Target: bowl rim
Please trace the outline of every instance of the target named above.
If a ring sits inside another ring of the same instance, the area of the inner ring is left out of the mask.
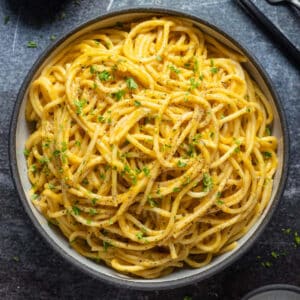
[[[10,170],[16,190],[25,210],[35,227],[48,244],[67,261],[80,270],[89,275],[100,280],[105,283],[109,283],[119,287],[141,290],[159,290],[176,288],[198,282],[208,278],[223,270],[237,260],[251,248],[268,224],[278,205],[283,193],[288,173],[289,151],[289,135],[287,122],[284,110],[278,95],[271,80],[258,61],[258,60],[247,48],[239,43],[224,30],[191,12],[186,13],[175,9],[170,9],[157,6],[152,7],[146,6],[140,6],[132,8],[126,8],[114,10],[83,22],[71,29],[61,35],[61,37],[47,47],[38,57],[27,74],[21,86],[14,105],[10,123],[8,148]],[[283,152],[282,173],[277,192],[267,214],[265,216],[261,223],[249,238],[237,251],[213,267],[200,273],[168,281],[160,282],[137,282],[119,278],[115,278],[105,274],[91,269],[73,257],[56,243],[46,232],[36,219],[29,205],[21,184],[19,171],[17,166],[16,147],[16,132],[18,119],[22,102],[29,84],[39,68],[47,58],[57,47],[74,34],[88,26],[119,15],[132,14],[135,13],[145,13],[181,17],[189,19],[212,29],[219,34],[223,36],[244,53],[254,66],[262,78],[268,89],[274,101],[275,106],[278,113],[283,135]]]

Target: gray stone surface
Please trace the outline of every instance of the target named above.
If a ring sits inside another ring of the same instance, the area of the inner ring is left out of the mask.
[[[191,296],[195,299],[239,299],[247,292],[262,285],[274,283],[284,283],[300,285],[300,247],[294,247],[292,234],[286,235],[281,232],[284,227],[300,232],[299,162],[300,124],[300,80],[299,67],[292,64],[269,38],[237,5],[235,1],[225,0],[174,0],[124,0],[120,1],[90,0],[72,1],[46,0],[0,0],[0,187],[0,299],[161,299],[168,298],[176,300]],[[95,280],[82,273],[65,261],[47,245],[34,228],[24,211],[19,200],[10,176],[8,164],[8,146],[9,122],[18,90],[27,72],[42,51],[51,43],[50,37],[53,33],[58,36],[85,21],[111,10],[140,5],[171,7],[188,12],[192,12],[222,28],[237,39],[255,55],[271,77],[280,96],[288,119],[291,141],[291,154],[289,178],[281,203],[271,222],[259,240],[251,250],[233,265],[217,275],[200,283],[174,290],[145,292],[120,289]],[[274,21],[295,41],[300,41],[299,16],[295,10],[282,6],[272,7],[262,0],[255,0],[257,4],[268,12]],[[38,48],[30,49],[26,47],[26,42],[34,39],[38,44]],[[271,256],[271,251],[288,253],[275,259]],[[260,264],[269,260],[273,267],[265,268]],[[4,26],[4,16],[10,16],[8,23]]]

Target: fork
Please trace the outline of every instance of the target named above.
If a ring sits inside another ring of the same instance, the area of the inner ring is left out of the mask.
[[[287,2],[293,5],[297,8],[300,9],[300,0],[267,0],[269,3],[274,4],[278,4],[283,2]]]

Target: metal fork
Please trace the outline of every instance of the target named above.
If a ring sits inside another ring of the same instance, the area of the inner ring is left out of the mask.
[[[269,3],[274,4],[278,4],[283,2],[287,2],[293,5],[297,8],[300,9],[300,0],[267,0]]]

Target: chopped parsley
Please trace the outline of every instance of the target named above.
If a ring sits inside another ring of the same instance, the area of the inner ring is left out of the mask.
[[[58,158],[60,154],[60,150],[56,149],[57,150],[54,150],[52,154],[53,154],[53,156],[57,158],[57,156]]]
[[[92,198],[91,201],[93,206],[95,206],[97,202],[97,199],[96,198]]]
[[[136,174],[140,174],[142,171],[140,169],[136,168],[135,171]]]
[[[27,48],[37,48],[37,43],[33,41],[28,41],[27,44]]]
[[[235,148],[234,151],[235,153],[239,153],[240,151],[240,147],[239,146]]]
[[[116,99],[116,101],[120,101],[125,94],[125,91],[123,90],[121,90],[117,92],[112,94],[112,97]]]
[[[130,77],[126,79],[126,83],[128,88],[131,89],[137,89],[138,87],[138,86],[134,79]]]
[[[187,164],[186,163],[181,161],[180,159],[177,163],[177,166],[180,167],[185,167]]]
[[[203,187],[204,191],[211,191],[213,188],[213,182],[212,178],[208,173],[204,173],[203,176]]]
[[[194,73],[197,73],[199,69],[199,63],[196,57],[194,60],[194,64],[193,69]]]
[[[280,256],[277,252],[273,251],[272,250],[271,255],[272,257],[276,259]]]
[[[210,70],[212,74],[216,74],[218,72],[218,68],[214,66],[214,60],[212,59],[211,58],[210,63],[211,69]]]
[[[91,215],[95,215],[97,212],[94,208],[90,208],[89,213]]]
[[[9,20],[10,20],[10,16],[5,16],[4,19],[4,25],[8,24]]]
[[[180,192],[181,189],[179,187],[175,187],[174,189],[173,187],[173,192]]]
[[[50,160],[46,157],[41,157],[43,158],[39,159],[39,162],[42,164],[47,164],[49,161]]]
[[[151,207],[153,208],[158,206],[158,204],[155,200],[151,199],[153,198],[148,195],[147,198],[147,200]]]
[[[83,184],[85,185],[89,184],[89,182],[87,178],[84,178],[82,181]]]
[[[76,113],[77,115],[81,115],[82,113],[82,111],[85,105],[87,104],[87,100],[83,99],[82,100],[78,100],[74,101],[74,104],[76,108]]]
[[[199,87],[199,82],[196,81],[195,78],[190,78],[190,82],[191,86],[190,88],[191,90],[195,89]]]
[[[177,74],[181,73],[180,72],[180,70],[175,67],[176,66],[170,65],[168,66],[171,71]]]
[[[30,171],[34,173],[35,172],[37,171],[37,168],[35,164],[33,164],[32,166],[31,164]]]
[[[124,167],[124,171],[123,169],[124,173],[130,173],[131,170],[129,166],[127,165],[125,165]]]
[[[39,197],[39,195],[37,194],[32,194],[31,199],[33,200],[37,200]]]
[[[210,70],[212,74],[216,74],[218,72],[218,68],[216,67],[212,67]]]
[[[137,107],[141,106],[141,102],[136,100],[134,101],[134,105]]]
[[[195,146],[191,144],[189,144],[188,147],[188,149],[186,153],[189,157],[193,157],[195,150]]]
[[[143,232],[138,232],[136,235],[136,236],[139,240],[143,239],[143,234],[144,236]]]
[[[192,142],[194,145],[197,144],[198,144],[199,140],[202,136],[199,132],[198,134],[197,134],[193,137]]]
[[[147,167],[143,167],[142,171],[143,171],[146,176],[149,176],[150,172],[149,168]]]
[[[103,246],[105,253],[109,247],[112,246],[110,242],[104,241],[103,242]]]
[[[261,265],[266,268],[270,268],[272,265],[272,263],[268,261],[264,262],[262,262]]]
[[[161,60],[162,62],[162,58],[159,54],[157,57],[156,55],[156,60],[160,62]]]
[[[202,73],[199,77],[199,80],[203,81],[204,77],[204,75]]]
[[[72,208],[73,212],[75,215],[79,215],[81,211],[77,206],[73,206]]]
[[[91,74],[95,74],[97,71],[93,65],[91,65],[90,68],[90,72]]]
[[[100,115],[99,117],[98,115],[98,122],[103,123],[105,122],[105,118],[104,117]]]
[[[17,256],[13,256],[12,258],[15,262],[19,262],[20,260],[21,259]]]
[[[103,70],[105,71],[100,72],[97,74],[100,81],[106,81],[110,80],[111,75],[107,70]]]
[[[55,190],[56,188],[53,184],[49,183],[48,186],[49,189],[51,190]]]
[[[271,135],[271,131],[269,127],[266,127],[265,130],[265,134],[266,136],[270,136]]]
[[[298,232],[295,232],[294,235],[294,240],[296,245],[299,246],[300,244],[300,235],[299,237]]]
[[[105,180],[106,177],[104,173],[100,173],[99,176],[102,180]]]
[[[263,151],[263,155],[265,159],[268,159],[272,157],[272,153],[270,152],[265,151],[264,153]]]
[[[23,151],[24,156],[27,157],[29,156],[30,152],[29,150],[25,148]]]
[[[76,146],[80,147],[81,146],[81,142],[77,140],[76,139],[75,144]]]
[[[291,228],[286,228],[288,229],[282,229],[283,233],[287,235],[289,235],[291,232],[292,231]]]

